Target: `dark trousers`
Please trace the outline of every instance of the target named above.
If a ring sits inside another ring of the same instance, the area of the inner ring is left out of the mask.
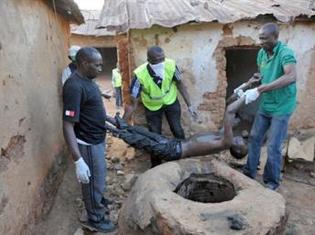
[[[156,133],[161,134],[162,128],[162,123],[163,113],[165,113],[166,117],[167,120],[170,127],[171,131],[175,138],[180,139],[185,139],[185,136],[184,131],[181,125],[181,109],[179,101],[176,98],[176,100],[173,104],[164,106],[160,109],[156,111],[151,111],[146,108],[145,109],[145,114],[148,125],[149,130]],[[152,155],[151,156],[151,161],[152,167],[153,167],[162,163],[162,160]]]
[[[115,93],[116,107],[120,107],[124,106],[122,104],[122,92],[121,87],[115,87]]]
[[[89,184],[81,184],[82,190],[83,199],[88,216],[89,220],[96,222],[100,221],[104,218],[107,208],[106,199],[104,198],[106,173],[105,147],[105,143],[103,142],[96,145],[92,145],[88,146],[79,144],[79,149],[82,156],[84,160],[89,167],[91,175]]]

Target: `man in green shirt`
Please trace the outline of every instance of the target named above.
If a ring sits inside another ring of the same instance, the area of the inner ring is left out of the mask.
[[[281,153],[281,145],[287,134],[288,124],[291,115],[295,109],[296,105],[296,60],[293,51],[282,42],[278,41],[279,29],[277,25],[273,23],[269,23],[262,26],[259,33],[259,37],[262,49],[258,52],[257,59],[257,63],[261,77],[261,85],[251,90],[247,91],[247,95],[249,102],[256,100],[261,95],[260,105],[253,124],[250,135],[248,154],[248,159],[244,169],[244,174],[252,178],[255,178],[260,156],[260,149],[265,135],[268,130],[268,158],[264,169],[263,180],[267,187],[274,190],[278,188],[280,183],[280,178],[282,158]]]

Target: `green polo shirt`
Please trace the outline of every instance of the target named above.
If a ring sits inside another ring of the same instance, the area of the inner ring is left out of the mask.
[[[267,84],[272,82],[280,77],[284,75],[284,71],[283,66],[290,64],[296,64],[296,60],[293,51],[285,44],[279,41],[276,45],[273,50],[273,54],[270,58],[267,53],[264,49],[260,49],[257,56],[257,64],[260,72],[263,78],[262,80],[262,84]],[[281,115],[291,114],[294,110],[296,106],[296,83],[293,83],[288,86],[263,93],[261,97],[259,108],[263,112],[278,116]]]

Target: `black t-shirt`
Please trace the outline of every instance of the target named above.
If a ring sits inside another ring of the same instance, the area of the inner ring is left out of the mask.
[[[65,83],[63,87],[63,120],[75,123],[74,128],[75,134],[77,138],[86,142],[90,144],[98,144],[105,140],[105,126],[106,112],[103,103],[100,90],[99,89],[95,82],[90,79],[81,76],[78,72],[74,72],[70,77]]]

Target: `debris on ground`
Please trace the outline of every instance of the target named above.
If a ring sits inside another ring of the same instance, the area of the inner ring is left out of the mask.
[[[245,217],[241,215],[237,214],[233,214],[235,215],[228,216],[227,219],[229,220],[230,224],[230,228],[233,230],[244,230],[248,225],[248,224]]]

